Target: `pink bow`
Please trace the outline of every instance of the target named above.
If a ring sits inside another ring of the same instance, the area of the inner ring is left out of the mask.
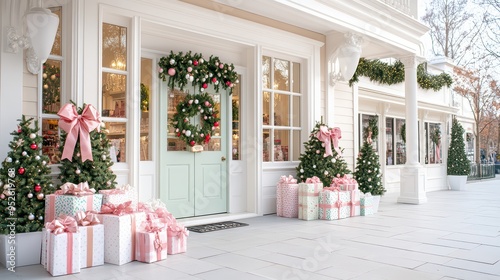
[[[341,132],[340,128],[336,127],[332,129],[331,130],[331,136],[334,148],[339,156],[341,155],[341,151],[339,147],[339,139],[341,139]]]
[[[280,181],[277,183],[282,184],[296,184],[297,182],[297,180],[292,177],[294,176],[290,175],[288,177],[286,176],[282,176],[280,177]]]
[[[57,234],[66,233],[64,232],[72,233],[76,233],[78,230],[77,223],[75,219],[69,216],[64,215],[59,217],[51,222],[48,222],[44,225],[48,232],[51,232],[57,235]]]
[[[131,207],[132,201],[127,201],[127,202],[117,205],[110,203],[103,204],[101,208],[101,214],[111,214],[121,216],[121,215],[130,214],[134,213],[134,210],[132,206]]]
[[[440,144],[436,145],[435,153],[436,163],[439,163],[440,161],[440,145],[438,145]]]
[[[65,195],[63,194],[70,195],[80,196],[87,195],[91,195],[95,193],[95,189],[90,189],[88,183],[88,182],[79,183],[78,185],[71,183],[68,182],[59,187],[61,189],[56,191],[55,194],[60,195]]]
[[[367,143],[372,144],[373,140],[372,142],[372,133],[371,129],[368,133],[367,139]]]
[[[353,178],[347,177],[349,176],[345,175],[342,177],[336,177],[332,179],[332,184],[339,185],[348,185],[357,184],[357,181]]]
[[[311,177],[313,178],[308,178],[306,179],[306,183],[312,183],[316,184],[317,183],[321,183],[321,180],[316,176]]]
[[[174,237],[176,237],[180,239],[184,239],[183,238],[188,236],[189,235],[189,231],[183,226],[176,224],[168,227],[168,235]]]
[[[326,157],[332,155],[333,155],[333,153],[331,147],[331,132],[328,127],[324,126],[320,126],[318,133],[316,135],[317,138],[324,143],[325,147],[325,152],[324,157]]]
[[[331,187],[324,187],[323,190],[326,191],[339,191],[339,192],[342,190],[338,187],[334,186],[329,186]]]
[[[76,108],[73,104],[66,104],[61,108],[57,114],[60,118],[59,123],[59,127],[67,133],[67,136],[63,150],[62,159],[67,159],[71,162],[78,137],[80,142],[81,156],[82,162],[89,160],[93,160],[92,156],[90,132],[97,128],[99,130],[100,118],[99,114],[95,108],[88,104],[83,110],[81,115],[78,115]]]
[[[141,227],[144,231],[152,233],[157,232],[159,232],[165,229],[166,225],[163,223],[158,219],[151,219],[153,220],[148,220],[144,221],[141,225]]]
[[[154,213],[155,213],[160,220],[168,226],[174,225],[176,224],[176,220],[174,216],[165,208],[157,208]]]
[[[79,226],[91,226],[96,225],[101,223],[97,216],[95,212],[89,211],[86,212],[82,211],[78,211],[75,217],[78,225]]]

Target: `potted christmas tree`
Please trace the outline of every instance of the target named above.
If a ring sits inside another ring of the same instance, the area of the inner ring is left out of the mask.
[[[304,143],[305,147],[305,152],[299,156],[300,163],[296,169],[299,182],[305,182],[307,178],[318,177],[322,182],[325,187],[330,186],[334,177],[341,177],[352,172],[348,168],[347,163],[341,155],[341,150],[338,146],[338,141],[341,137],[340,129],[336,128],[328,128],[324,123],[317,123],[310,135],[309,141]]]
[[[1,167],[0,174],[0,263],[6,266],[10,271],[15,271],[15,267],[36,264],[40,263],[41,241],[42,236],[41,231],[44,225],[45,196],[54,192],[50,176],[51,171],[47,164],[51,161],[48,157],[41,154],[42,138],[38,133],[39,128],[37,120],[32,127],[32,118],[28,119],[23,115],[17,130],[11,133],[13,140],[9,143],[10,150]]]
[[[448,150],[447,167],[447,174],[449,185],[452,190],[464,190],[466,185],[467,180],[467,176],[470,170],[470,163],[466,156],[464,138],[463,139],[464,129],[454,116],[452,121],[451,138],[451,142]]]
[[[357,159],[356,169],[354,173],[354,177],[358,184],[360,192],[369,193],[374,197],[374,213],[378,209],[378,205],[380,201],[380,196],[387,192],[382,183],[382,175],[380,166],[379,157],[372,145],[372,139],[378,137],[378,121],[376,117],[369,119],[369,124],[364,130],[364,142]]]

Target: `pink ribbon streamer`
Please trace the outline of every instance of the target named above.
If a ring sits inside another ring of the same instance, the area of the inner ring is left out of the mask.
[[[59,123],[59,127],[67,133],[67,137],[65,143],[61,160],[62,159],[67,159],[71,162],[78,137],[80,142],[81,156],[82,162],[89,160],[93,160],[92,156],[91,145],[90,132],[97,128],[99,130],[100,121],[100,117],[95,107],[88,104],[86,106],[83,110],[81,115],[78,115],[76,108],[73,104],[66,104],[61,108],[57,114],[60,118]]]
[[[317,138],[324,143],[325,147],[325,150],[324,157],[327,157],[334,154],[333,153],[331,147],[331,132],[328,127],[324,126],[320,126],[318,133],[316,135]]]
[[[288,177],[286,176],[281,176],[279,181],[278,184],[283,184],[281,185],[288,184],[296,184],[297,182],[297,180],[292,177],[294,176],[290,175]]]
[[[95,190],[89,188],[88,182],[79,183],[78,185],[71,183],[67,182],[60,187],[61,188],[54,193],[57,195],[73,195],[78,196],[91,195],[95,193]]]
[[[96,213],[92,211],[88,211],[84,212],[85,211],[79,211],[78,213],[77,211],[75,218],[77,222],[78,226],[91,226],[101,224],[101,222],[98,218],[98,217]]]
[[[331,136],[333,144],[335,150],[339,156],[342,154],[340,149],[339,146],[339,141],[341,138],[341,132],[340,128],[336,127],[331,129]]]
[[[107,190],[100,190],[99,193],[107,195],[121,194],[125,194],[126,192],[125,190],[117,189],[109,189]]]
[[[440,145],[436,145],[435,153],[436,163],[439,163],[441,159],[440,158]]]
[[[76,233],[78,230],[78,226],[76,221],[73,217],[62,215],[56,219],[51,222],[48,222],[44,225],[48,232],[51,232],[57,235],[57,234],[66,233]]]
[[[116,205],[111,203],[106,203],[102,205],[100,214],[109,214],[121,216],[126,214],[130,214],[134,213],[134,210],[132,206],[131,207],[132,201],[129,201],[124,203]]]

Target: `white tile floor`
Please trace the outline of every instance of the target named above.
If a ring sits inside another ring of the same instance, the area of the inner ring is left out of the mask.
[[[496,179],[468,184],[468,190],[461,192],[443,191],[427,193],[428,203],[421,205],[408,205],[395,203],[397,195],[387,195],[383,197],[379,214],[367,217],[357,217],[336,221],[305,221],[277,217],[273,215],[242,220],[251,226],[202,234],[192,232],[188,240],[188,253],[169,256],[167,260],[152,264],[134,262],[121,266],[107,265],[82,270],[79,274],[57,277],[61,280],[142,279],[148,280],[165,279],[235,279],[239,280],[268,279],[309,279],[313,280],[332,279],[405,279],[438,279],[442,280],[461,279],[500,279],[500,176]],[[16,274],[0,267],[0,279],[53,279],[41,265],[17,268]]]

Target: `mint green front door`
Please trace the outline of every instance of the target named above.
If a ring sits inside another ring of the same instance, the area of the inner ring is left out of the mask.
[[[182,102],[188,90],[193,93],[194,89],[189,87],[182,92],[178,90],[171,90],[167,87],[167,83],[162,83],[160,98],[160,128],[160,184],[159,188],[160,198],[167,206],[168,210],[177,218],[191,217],[223,213],[227,212],[227,142],[227,133],[226,118],[228,94],[224,91],[217,93],[213,90],[208,90],[220,113],[220,126],[216,128],[208,144],[203,145],[203,152],[192,153],[189,146],[175,136],[175,132],[170,123],[170,119],[176,111],[177,103]],[[190,119],[191,124],[200,124],[200,114]]]

